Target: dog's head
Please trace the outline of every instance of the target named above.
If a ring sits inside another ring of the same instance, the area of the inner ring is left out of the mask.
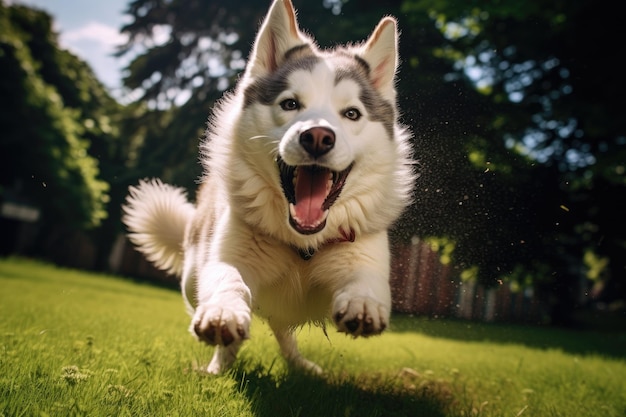
[[[238,87],[238,92],[242,97],[242,116],[237,122],[239,144],[247,155],[266,154],[271,160],[271,168],[283,195],[291,228],[300,235],[313,235],[323,231],[335,203],[352,195],[366,195],[373,192],[366,187],[375,187],[363,177],[392,177],[398,163],[398,133],[394,81],[398,61],[396,21],[390,17],[383,18],[366,41],[361,44],[325,51],[318,48],[310,37],[300,31],[290,0],[275,0],[257,36],[246,71]],[[379,187],[394,187],[390,178],[374,191],[383,196],[386,192]],[[260,176],[266,179],[273,175],[265,171]]]

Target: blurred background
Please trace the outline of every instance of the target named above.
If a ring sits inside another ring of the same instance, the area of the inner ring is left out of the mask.
[[[429,316],[576,326],[624,323],[626,313],[626,111],[622,52],[623,26],[617,3],[599,5],[591,0],[514,0],[494,2],[431,0],[363,1],[353,0],[294,0],[302,28],[314,35],[322,47],[366,38],[382,15],[396,15],[401,31],[398,91],[403,123],[413,129],[416,167],[415,202],[392,231],[394,309],[399,312]],[[128,0],[71,2],[67,0],[0,1],[0,254],[42,258],[63,266],[106,271],[176,287],[176,280],[151,268],[126,240],[119,215],[128,187],[142,178],[157,177],[188,189],[191,199],[200,173],[197,148],[214,102],[236,82],[270,1]]]

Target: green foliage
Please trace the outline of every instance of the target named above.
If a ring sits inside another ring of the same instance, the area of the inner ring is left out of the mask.
[[[605,257],[603,258],[598,257],[593,251],[587,250],[584,255],[584,261],[587,268],[587,278],[594,282],[598,282],[601,278],[602,274],[605,272],[609,262],[609,259]]]
[[[315,377],[287,370],[268,326],[255,318],[250,341],[246,342],[232,372],[218,377],[203,374],[198,368],[209,361],[211,349],[195,341],[187,331],[189,321],[178,293],[109,277],[54,267],[20,259],[0,260],[0,353],[0,413],[4,415],[61,415],[284,416],[428,416],[439,417],[527,415],[538,417],[558,416],[619,417],[626,408],[625,365],[626,335],[623,331],[611,334],[398,317],[392,319],[392,330],[379,337],[355,340],[333,332],[330,326],[327,338],[319,328],[302,328],[298,336],[302,352],[326,368],[326,375]]]
[[[45,219],[78,228],[90,228],[99,224],[106,215],[109,185],[101,176],[100,152],[118,133],[111,120],[111,116],[118,108],[86,65],[68,52],[59,49],[56,35],[52,32],[50,16],[43,12],[17,5],[6,6],[0,3],[0,65],[3,69],[3,76],[0,80],[0,126],[3,133],[0,139],[3,151],[0,157],[1,187],[14,188],[30,203],[41,207]]]
[[[415,119],[437,135],[426,134],[424,146],[417,144],[417,155],[424,169],[424,188],[418,184],[418,202],[412,215],[420,233],[448,237],[456,241],[455,260],[457,264],[479,266],[478,277],[488,284],[499,278],[530,277],[536,288],[550,293],[566,311],[575,305],[572,288],[577,286],[585,271],[584,254],[590,250],[609,261],[603,275],[604,289],[595,294],[609,300],[626,298],[623,249],[626,245],[626,230],[620,217],[626,208],[617,196],[625,193],[626,125],[622,116],[626,108],[621,96],[626,81],[609,54],[599,53],[598,45],[614,46],[619,38],[619,11],[613,7],[599,9],[590,0],[575,3],[531,1],[495,2],[455,2],[423,0],[404,0],[402,12],[412,28],[403,31],[403,40],[411,46],[402,52],[404,60],[415,64],[415,77],[420,78],[419,71],[434,71],[440,79],[437,94],[430,93],[434,87],[419,86],[426,101],[420,105],[434,111],[417,113]],[[448,117],[445,126],[429,124],[428,120],[435,120],[435,112]],[[439,32],[423,36],[426,16]],[[433,206],[445,213],[441,224],[434,214]],[[445,70],[438,61],[447,61],[452,66]],[[400,90],[412,88],[403,81]],[[456,84],[458,93],[456,101],[452,95]],[[464,207],[453,209],[456,201]],[[476,171],[467,168],[469,161]]]

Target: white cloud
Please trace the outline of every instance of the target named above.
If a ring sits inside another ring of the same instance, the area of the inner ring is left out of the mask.
[[[75,29],[65,31],[61,30],[60,39],[61,46],[71,51],[86,61],[92,68],[100,80],[115,94],[116,90],[119,91],[120,85],[121,70],[127,63],[127,61],[117,58],[113,55],[116,50],[116,46],[124,44],[127,38],[126,35],[120,34],[117,28],[98,22],[92,21]]]
[[[111,47],[124,43],[127,39],[126,35],[120,34],[117,28],[98,22],[92,21],[81,27],[66,32],[61,34],[61,40],[70,44],[83,40],[92,40]]]

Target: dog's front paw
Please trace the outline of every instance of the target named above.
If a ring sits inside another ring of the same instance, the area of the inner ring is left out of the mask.
[[[357,297],[349,298],[344,296],[336,299],[334,304],[333,313],[333,318],[339,331],[349,334],[355,337],[362,336],[366,337],[379,334],[386,329],[389,319],[389,310],[387,307],[376,300],[368,297]]]
[[[211,345],[229,346],[234,342],[239,342],[249,338],[250,312],[247,306],[239,309],[219,306],[214,304],[202,304],[197,307],[193,317],[190,330],[197,336],[199,340]]]

